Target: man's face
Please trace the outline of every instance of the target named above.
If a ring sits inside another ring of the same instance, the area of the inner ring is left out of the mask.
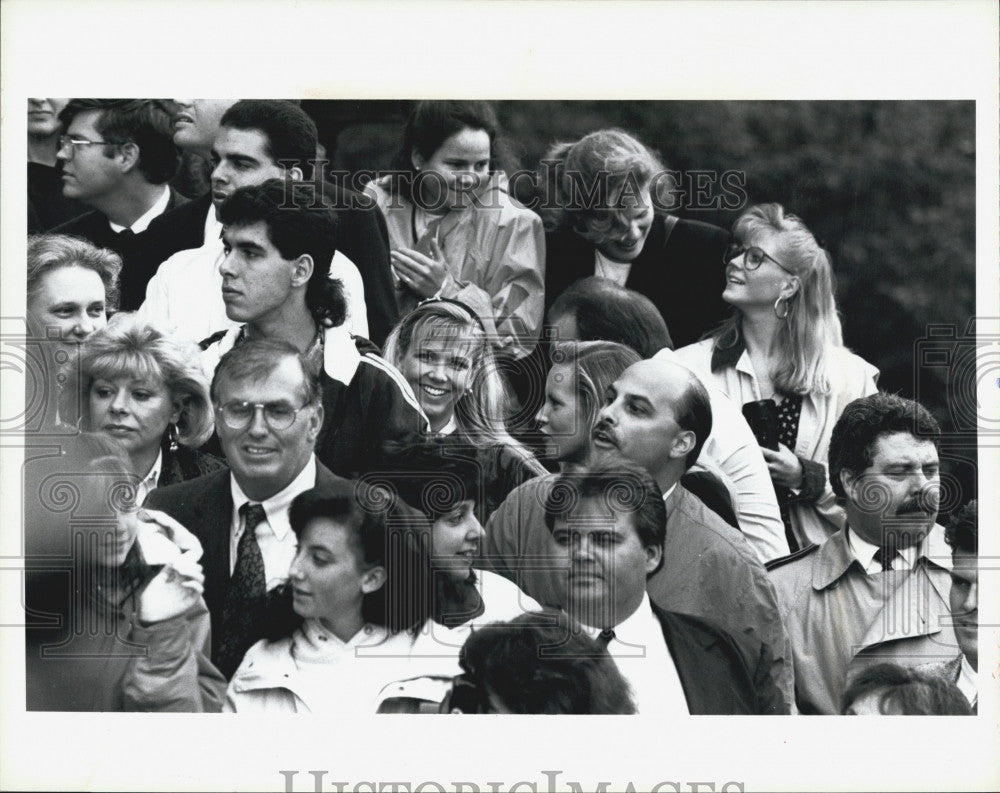
[[[961,651],[974,669],[978,670],[978,571],[976,554],[961,550],[954,550],[953,555],[952,581],[949,598],[954,625],[954,629]]]
[[[663,468],[674,459],[683,458],[694,444],[693,432],[683,430],[677,423],[674,406],[678,404],[685,392],[689,375],[679,366],[665,362],[648,360],[639,362],[628,368],[609,388],[592,434],[593,462],[606,455],[619,455],[644,467],[658,481]]]
[[[212,148],[212,160],[214,168],[211,175],[212,200],[216,210],[238,188],[258,185],[272,178],[282,178],[285,174],[283,167],[273,161],[269,153],[269,140],[261,130],[246,130],[224,127],[219,130]]]
[[[92,204],[112,194],[121,188],[124,177],[118,155],[118,147],[113,145],[80,145],[60,151],[58,156],[63,162],[62,184],[64,196],[77,199]],[[101,118],[101,111],[86,111],[77,114],[69,125],[66,134],[69,138],[97,143],[105,140],[95,127]]]
[[[847,509],[850,528],[866,541],[879,546],[891,544],[898,548],[910,547],[920,542],[933,525],[937,516],[940,485],[938,452],[931,441],[918,438],[908,432],[897,432],[878,437],[874,444],[871,466],[858,474],[842,471],[842,483],[848,498]]]
[[[295,263],[283,258],[268,237],[267,228],[262,221],[245,226],[226,226],[223,231],[225,257],[218,269],[223,278],[222,295],[228,318],[240,322],[260,321],[281,308],[290,297],[295,276]]]
[[[643,546],[635,529],[634,514],[612,510],[602,498],[587,497],[582,499],[569,516],[555,520],[551,534],[552,555],[563,560],[564,568],[557,574],[564,589],[563,606],[578,620],[592,627],[605,628],[612,627],[630,616],[640,603],[646,588],[646,577],[656,569],[662,555],[662,549],[656,546]]]
[[[173,141],[179,148],[208,156],[219,131],[222,116],[237,101],[233,99],[175,99],[179,109],[173,120],[174,128]]]
[[[561,461],[576,463],[585,461],[589,455],[591,427],[576,388],[577,371],[573,364],[555,364],[548,373],[545,391],[545,402],[536,417],[540,432],[546,436],[547,452]]]
[[[47,98],[35,99],[28,98],[28,135],[37,138],[48,138],[59,133],[61,126],[58,115],[68,102],[66,98],[52,99]]]
[[[223,406],[239,402],[270,404],[299,411],[289,427],[275,430],[267,421],[262,410],[255,407],[252,420],[245,428],[233,429],[219,416],[216,425],[222,447],[234,477],[247,496],[260,502],[283,490],[302,470],[309,460],[322,423],[323,410],[320,404],[305,406],[305,376],[298,361],[293,356],[285,356],[265,379],[255,380],[250,378],[233,380],[223,376],[216,385],[216,405]]]

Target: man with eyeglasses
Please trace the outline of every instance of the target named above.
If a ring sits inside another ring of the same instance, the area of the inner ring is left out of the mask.
[[[59,139],[57,156],[62,164],[63,197],[78,199],[95,210],[54,228],[53,232],[83,237],[97,246],[113,250],[120,254],[124,264],[120,278],[120,309],[135,310],[142,304],[147,284],[161,261],[154,226],[165,212],[186,202],[185,198],[167,185],[178,168],[178,151],[173,142],[170,107],[165,101],[153,99],[72,99],[58,116],[65,132]]]
[[[272,179],[258,185],[238,188],[220,208],[225,256],[218,268],[222,278],[222,297],[228,317],[239,326],[213,335],[203,343],[203,365],[207,373],[226,352],[250,340],[267,339],[288,342],[320,369],[324,420],[316,442],[317,458],[339,475],[353,478],[385,466],[388,442],[403,443],[427,430],[427,420],[404,376],[381,357],[369,340],[352,335],[346,323],[347,313],[343,284],[330,276],[331,259],[335,250],[337,221],[334,211],[308,194],[288,191],[284,180]]]
[[[298,544],[286,513],[293,499],[303,491],[342,480],[317,461],[312,451],[324,419],[318,368],[289,344],[279,340],[257,340],[238,345],[221,358],[212,381],[211,394],[215,408],[217,433],[230,468],[152,492],[146,505],[171,515],[199,538],[204,549],[205,599],[212,618],[212,661],[228,679],[234,673],[247,649],[263,636],[265,614],[280,614],[285,607],[274,590],[286,580]]]

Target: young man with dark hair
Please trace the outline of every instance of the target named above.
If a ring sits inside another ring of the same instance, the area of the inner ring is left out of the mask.
[[[384,460],[384,446],[391,441],[402,442],[425,431],[427,422],[405,378],[376,353],[369,341],[352,336],[344,322],[345,308],[342,285],[330,276],[329,254],[336,220],[331,209],[315,205],[311,197],[290,195],[283,180],[274,179],[259,185],[237,189],[222,206],[224,257],[219,269],[222,277],[222,297],[228,317],[240,326],[213,335],[203,343],[205,369],[210,372],[225,353],[244,342],[257,339],[281,340],[293,346],[320,369],[325,417],[315,448],[320,461],[342,476],[356,476],[377,469]]]
[[[938,424],[926,409],[918,403],[893,395],[879,393],[850,402],[833,429],[829,452],[830,481],[835,493],[843,500],[847,517],[846,526],[825,541],[768,565],[794,652],[797,702],[802,713],[839,714],[842,694],[855,675],[873,662],[890,661],[910,666],[950,659],[958,647],[946,595],[951,581],[949,554],[942,527],[936,524],[939,494]]]
[[[83,237],[97,246],[113,250],[120,254],[124,264],[120,279],[120,309],[135,310],[141,304],[149,281],[159,264],[156,228],[165,212],[188,201],[166,185],[178,168],[179,154],[172,141],[171,109],[163,99],[72,99],[58,116],[66,133],[59,140],[58,158],[63,164],[63,196],[81,201],[95,210],[54,228],[52,232]]]
[[[311,182],[318,143],[315,123],[296,103],[279,100],[243,100],[232,102],[219,117],[220,101],[194,100],[182,110],[176,127],[175,142],[212,159],[211,192],[164,218],[164,228],[159,240],[164,261],[149,286],[142,310],[149,318],[166,322],[188,337],[199,340],[217,331],[232,328],[219,295],[220,280],[217,270],[222,258],[221,225],[217,216],[221,205],[234,190],[280,177],[294,183],[294,192],[305,199],[333,206],[338,217],[333,268],[334,273],[356,266],[363,288],[348,289],[366,310],[350,312],[353,331],[381,344],[398,317],[389,266],[387,229],[379,208],[359,206],[359,196],[332,184],[323,184],[322,163]]]
[[[556,481],[545,502],[545,523],[549,530],[551,555],[561,559],[562,569],[558,571],[565,611],[584,626],[584,630],[607,648],[623,676],[628,680],[640,714],[768,714],[780,698],[773,680],[757,681],[757,655],[747,657],[728,634],[705,620],[664,610],[653,603],[647,589],[648,580],[663,567],[666,515],[663,496],[652,476],[640,465],[620,461],[580,473],[563,475]]]
[[[664,495],[666,537],[662,567],[650,577],[647,588],[651,598],[660,608],[687,613],[716,622],[739,642],[745,656],[754,659],[756,684],[763,696],[773,696],[769,713],[788,713],[794,699],[789,641],[781,622],[774,590],[760,561],[744,536],[705,505],[683,482],[712,428],[711,402],[697,377],[680,364],[655,359],[631,364],[609,385],[594,423],[579,410],[577,415],[561,421],[568,427],[585,426],[592,432],[583,463],[573,462],[573,468],[624,458],[647,469]],[[556,477],[534,478],[511,493],[487,522],[483,565],[508,577],[545,606],[563,607],[563,594],[552,571],[554,565],[542,509]]]

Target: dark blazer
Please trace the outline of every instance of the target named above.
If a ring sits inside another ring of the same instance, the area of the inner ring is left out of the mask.
[[[662,314],[676,348],[696,342],[725,316],[728,306],[720,297],[725,287],[725,268],[722,259],[731,237],[728,231],[716,226],[698,221],[678,219],[668,234],[668,222],[664,216],[657,215],[642,250],[633,263],[625,286],[650,298]],[[595,246],[570,228],[546,234],[546,264],[545,307],[546,313],[556,298],[575,281],[594,275]]]
[[[364,196],[328,181],[324,186],[324,194],[329,204],[335,207],[338,218],[337,249],[350,259],[359,270],[364,286],[370,339],[381,348],[386,337],[399,318],[390,266],[388,233],[384,217],[376,205]],[[159,248],[162,252],[161,262],[177,251],[200,247],[204,242],[204,228],[206,217],[212,206],[211,195],[207,194],[170,213],[165,213],[157,231]]]
[[[201,542],[203,549],[201,562],[205,576],[204,598],[210,612],[212,632],[212,663],[218,662],[219,638],[222,633],[222,617],[230,581],[230,536],[233,505],[230,484],[230,472],[227,467],[217,472],[181,483],[152,490],[144,506],[165,512],[191,531]],[[316,486],[344,480],[336,476],[317,461]]]
[[[52,233],[66,234],[81,237],[99,247],[113,250],[121,256],[123,264],[119,280],[120,296],[119,309],[125,311],[133,311],[139,308],[145,298],[146,287],[162,260],[161,251],[162,240],[157,227],[171,209],[186,203],[188,199],[170,188],[170,198],[166,212],[153,220],[145,231],[125,239],[111,229],[107,217],[99,211],[91,211],[53,229]]]
[[[686,697],[690,713],[694,715],[728,715],[761,714],[771,712],[758,699],[749,665],[729,635],[711,623],[688,615],[666,611],[652,604],[652,608],[662,627],[666,643],[673,659]]]

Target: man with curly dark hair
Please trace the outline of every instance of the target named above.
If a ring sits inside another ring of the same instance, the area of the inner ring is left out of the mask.
[[[843,502],[847,518],[846,526],[822,543],[768,564],[793,648],[797,704],[802,713],[839,714],[843,692],[858,673],[873,663],[888,661],[912,666],[950,659],[957,649],[947,596],[950,583],[950,555],[942,527],[936,524],[940,486],[937,422],[921,404],[898,396],[878,393],[849,402],[832,431],[829,455],[830,480],[835,493]]]

